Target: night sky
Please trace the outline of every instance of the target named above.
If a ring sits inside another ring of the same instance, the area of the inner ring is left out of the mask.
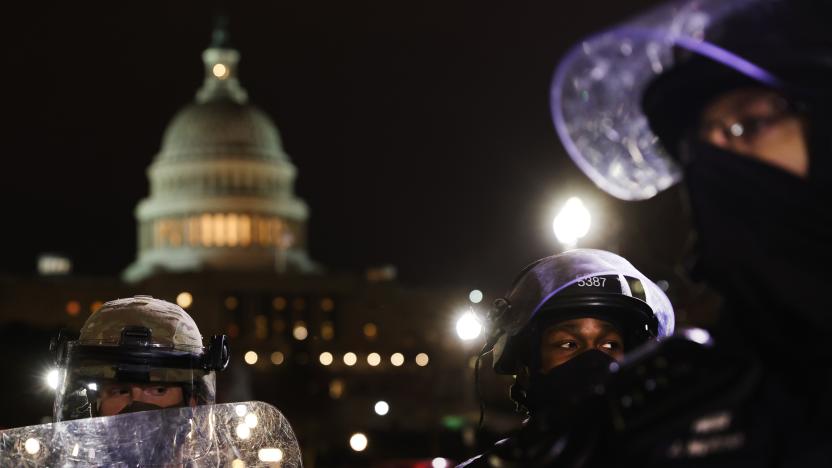
[[[267,112],[277,124],[287,152],[300,171],[295,192],[310,205],[309,240],[311,257],[332,269],[361,271],[369,265],[396,264],[402,281],[417,285],[504,287],[522,265],[559,249],[549,227],[557,206],[573,193],[586,194],[589,201],[628,221],[641,219],[663,200],[637,204],[618,202],[598,191],[572,164],[560,146],[550,120],[547,89],[555,65],[568,46],[586,34],[623,19],[655,1],[446,1],[413,2],[367,1],[254,1],[233,3],[229,8],[231,42],[241,53],[240,78],[252,102]],[[145,171],[159,148],[163,131],[175,112],[192,99],[203,78],[201,52],[210,42],[213,11],[208,2],[113,2],[101,7],[77,2],[27,3],[4,20],[5,120],[2,144],[2,226],[0,272],[33,274],[37,252],[56,251],[70,255],[79,274],[110,275],[119,273],[135,256],[134,206],[149,191]],[[624,229],[628,240],[662,235],[644,226]]]

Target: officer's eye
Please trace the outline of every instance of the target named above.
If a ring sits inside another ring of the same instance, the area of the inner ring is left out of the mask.
[[[120,396],[129,394],[130,392],[128,387],[115,387],[108,389],[108,394],[111,396]]]
[[[600,345],[605,350],[611,351],[615,351],[619,350],[623,347],[622,346],[619,342],[615,341],[608,341]]]
[[[161,396],[165,394],[167,392],[168,388],[167,387],[163,387],[159,386],[161,387],[152,387],[148,389],[151,394],[155,396]]]
[[[558,344],[558,347],[564,349],[573,349],[577,348],[577,343],[574,341],[563,341]]]

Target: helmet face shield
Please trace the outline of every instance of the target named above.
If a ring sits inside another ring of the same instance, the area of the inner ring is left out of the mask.
[[[214,373],[201,369],[199,356],[165,349],[142,349],[108,346],[90,346],[72,342],[67,344],[66,363],[62,373],[62,379],[55,404],[55,419],[59,421],[87,417],[108,416],[142,410],[189,406],[214,403],[215,392]]]
[[[644,92],[655,79],[693,56],[703,58],[752,82],[771,87],[780,87],[781,83],[772,73],[757,64],[734,44],[718,40],[721,23],[741,12],[762,11],[780,2],[772,0],[682,0],[667,3],[625,23],[586,39],[569,51],[556,70],[551,87],[550,102],[555,127],[569,155],[582,171],[607,193],[625,200],[647,199],[681,180],[681,170],[665,149],[660,142],[643,109]],[[733,36],[749,37],[748,43],[761,36],[758,30],[733,31]]]

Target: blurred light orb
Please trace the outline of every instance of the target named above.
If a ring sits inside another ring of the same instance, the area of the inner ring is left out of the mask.
[[[245,468],[246,466],[245,462],[243,460],[239,459],[236,459],[232,461],[231,466],[233,468]]]
[[[329,352],[322,352],[319,356],[319,361],[322,365],[327,366],[331,365],[334,359],[333,355]]]
[[[281,351],[276,351],[271,354],[270,358],[271,362],[275,365],[279,365],[283,363],[284,361],[284,355]]]
[[[483,294],[480,290],[474,289],[476,290],[472,290],[469,294],[469,299],[471,302],[476,304],[479,303],[483,300]]]
[[[88,389],[92,391],[97,391],[98,389],[98,387],[97,383],[89,383],[87,386]]]
[[[416,364],[421,367],[427,366],[429,362],[429,356],[425,353],[420,353],[416,355],[415,360]]]
[[[228,69],[224,64],[218,63],[212,67],[212,72],[214,76],[220,79],[223,79],[227,77],[228,73]]]
[[[47,373],[45,378],[47,386],[48,386],[52,389],[57,389],[59,382],[59,373],[57,369],[52,369]]]
[[[176,298],[176,303],[184,309],[186,309],[191,306],[193,302],[193,298],[192,294],[186,291],[183,291],[178,294]]]
[[[404,355],[401,353],[397,352],[393,354],[392,353],[390,360],[392,365],[397,367],[402,366],[405,360]]]
[[[434,468],[447,468],[450,466],[447,460],[443,458],[439,457],[435,458],[431,461],[431,467]]]
[[[574,246],[578,240],[586,236],[589,231],[591,224],[591,214],[579,197],[571,197],[566,202],[554,219],[552,225],[554,233],[558,241],[568,247]]]
[[[36,454],[40,451],[41,447],[40,443],[37,439],[33,438],[28,438],[24,443],[24,448],[27,453],[32,455]]]
[[[249,413],[245,416],[244,420],[245,424],[251,429],[255,428],[257,426],[258,422],[258,418],[256,414],[254,413]]]
[[[478,318],[474,313],[469,311],[460,316],[456,323],[456,332],[459,338],[464,341],[468,341],[473,340],[479,337],[482,331],[482,326]]]
[[[235,406],[235,413],[240,417],[244,417],[247,413],[248,411],[246,406],[242,404],[239,404]]]
[[[384,416],[384,415],[388,414],[390,408],[388,403],[382,400],[375,403],[374,408],[375,413],[380,416]]]
[[[280,462],[283,458],[283,451],[279,448],[263,448],[258,451],[258,460],[265,462]]]
[[[247,364],[252,365],[256,364],[258,360],[258,354],[254,351],[249,351],[244,354],[244,359]]]
[[[368,440],[366,436],[362,433],[355,433],[350,437],[349,442],[350,446],[354,451],[359,452],[363,451],[367,448],[368,444]]]
[[[372,352],[374,353],[370,353],[367,357],[367,361],[369,365],[374,367],[379,365],[381,362],[381,357],[378,353]]]
[[[249,438],[251,434],[251,428],[244,422],[239,424],[236,428],[236,434],[240,439],[245,440]]]
[[[356,354],[352,352],[347,352],[343,357],[343,362],[348,366],[352,366],[356,364],[357,360],[357,356]]]
[[[305,340],[308,336],[308,331],[304,322],[298,322],[292,330],[293,336],[296,340],[301,341]]]

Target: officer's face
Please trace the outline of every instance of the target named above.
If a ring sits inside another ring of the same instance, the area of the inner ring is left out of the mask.
[[[102,416],[109,416],[117,414],[132,402],[150,403],[163,408],[181,405],[183,401],[183,394],[181,386],[154,384],[110,383],[104,385],[101,394],[101,401],[99,411]]]
[[[581,353],[593,349],[601,351],[618,360],[622,359],[624,352],[623,341],[620,334],[616,328],[608,322],[592,318],[580,318],[557,323],[547,328],[541,335],[541,372],[545,373],[553,368],[566,362]]]
[[[721,95],[710,102],[702,112],[699,132],[700,138],[718,147],[765,162],[800,177],[806,177],[808,170],[808,155],[805,134],[805,125],[801,118],[789,108],[787,101],[775,92],[762,88],[741,88]]]

